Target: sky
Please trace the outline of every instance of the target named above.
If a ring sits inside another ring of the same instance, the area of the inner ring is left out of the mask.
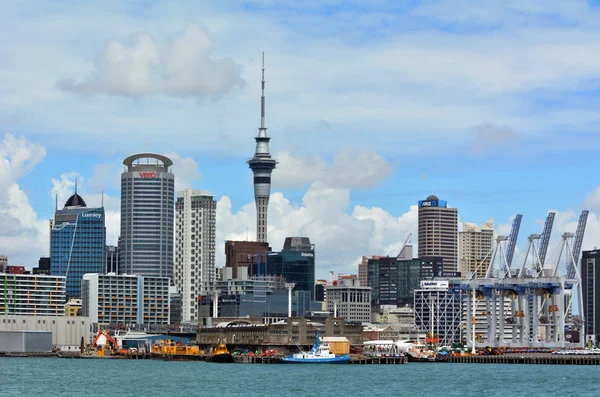
[[[269,243],[279,251],[286,236],[308,236],[316,246],[317,276],[323,278],[331,271],[356,274],[360,256],[396,254],[410,232],[416,246],[417,202],[433,192],[459,211],[459,221],[480,224],[493,217],[498,234],[507,234],[515,214],[524,214],[515,262],[525,250],[529,233],[540,233],[548,211],[557,213],[548,262],[554,259],[563,231],[574,231],[581,210],[590,209],[584,250],[600,246],[600,156],[600,3],[595,1],[526,0],[510,1],[341,1],[301,2],[282,0],[210,2],[184,1],[20,1],[0,2],[0,157],[0,253],[9,256],[9,263],[33,267],[49,249],[48,219],[53,217],[56,195],[61,206],[73,192],[76,179],[80,195],[92,206],[101,204],[103,191],[107,215],[107,241],[115,245],[119,233],[120,179],[123,158],[137,152],[157,152],[173,158],[177,188],[209,189],[217,200],[217,266],[224,266],[224,241],[255,238],[255,210],[251,174],[245,162],[252,157],[260,119],[260,54],[265,51],[266,117],[272,155],[280,162],[274,171],[269,212]]]

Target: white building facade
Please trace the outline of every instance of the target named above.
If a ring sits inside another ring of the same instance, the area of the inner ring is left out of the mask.
[[[189,322],[197,321],[198,317],[197,306],[198,296],[205,295],[209,292],[206,287],[215,281],[215,238],[216,216],[216,202],[213,195],[208,191],[188,189],[178,192],[176,204],[176,239],[174,279],[175,285],[182,296],[182,322]]]
[[[0,314],[5,315],[55,316],[65,316],[64,305],[66,302],[66,277],[62,276],[35,275],[17,274],[5,274],[0,274]]]
[[[342,283],[335,286],[326,286],[326,305],[327,311],[334,314],[334,316],[344,318],[346,322],[363,323],[371,322],[371,287],[361,287],[358,278],[346,284]]]
[[[130,275],[118,275],[111,273],[106,275],[100,274],[84,274],[82,282],[82,314],[90,318],[92,322],[101,325],[131,325],[142,324],[146,325],[157,324],[165,325],[169,323],[170,298],[169,291],[170,280],[167,278]]]

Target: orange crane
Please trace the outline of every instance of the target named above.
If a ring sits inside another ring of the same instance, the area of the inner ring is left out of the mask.
[[[96,346],[101,336],[104,336],[106,339],[106,344],[110,346],[113,350],[113,354],[119,352],[119,349],[117,341],[113,338],[105,331],[101,329],[100,329],[96,335],[92,343],[92,347]],[[97,355],[104,356],[104,350],[105,346],[101,346],[101,350],[97,351]]]

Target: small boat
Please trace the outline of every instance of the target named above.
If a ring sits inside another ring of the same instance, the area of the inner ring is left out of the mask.
[[[211,361],[217,363],[234,363],[234,358],[232,354],[228,351],[226,344],[222,343],[219,343],[216,348],[214,348]]]
[[[329,341],[320,342],[319,332],[317,329],[316,334],[316,341],[314,346],[307,352],[302,352],[294,354],[288,357],[284,357],[282,360],[283,363],[314,363],[343,364],[349,363],[350,359],[349,354],[337,356],[333,353],[330,352]]]

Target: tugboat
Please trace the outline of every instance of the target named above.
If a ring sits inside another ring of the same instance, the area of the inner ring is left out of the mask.
[[[232,354],[228,350],[226,344],[221,342],[214,349],[212,355],[212,362],[219,363],[234,363],[234,358]]]
[[[349,354],[338,356],[330,352],[329,342],[320,342],[319,332],[317,329],[316,334],[316,341],[314,346],[307,352],[301,352],[282,359],[282,363],[316,363],[343,364],[349,363],[350,359]]]

